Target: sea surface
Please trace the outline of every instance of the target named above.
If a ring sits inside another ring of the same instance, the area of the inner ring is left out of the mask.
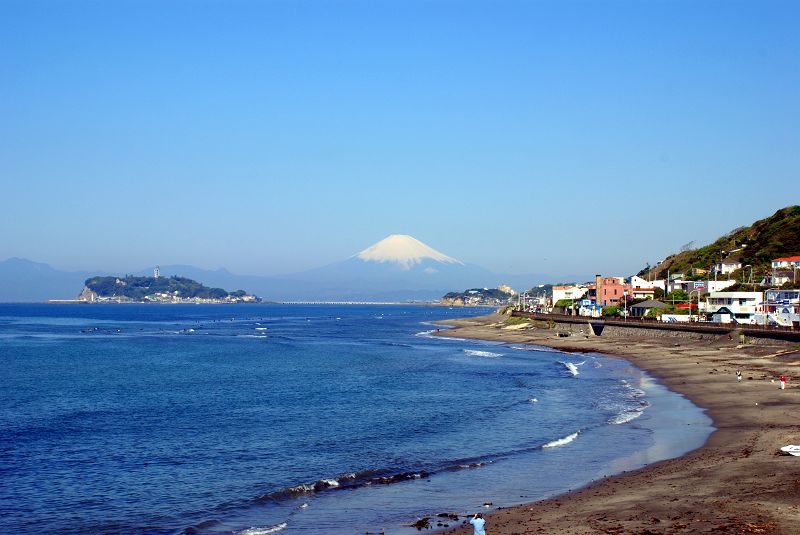
[[[467,513],[536,500],[583,486],[591,480],[685,453],[702,445],[713,428],[704,413],[625,361],[596,354],[563,354],[546,348],[434,337],[434,320],[480,314],[489,310],[415,306],[303,305],[30,305],[0,305],[0,532],[80,534],[281,533],[417,533],[407,523],[442,512]],[[462,522],[438,518],[440,525]]]

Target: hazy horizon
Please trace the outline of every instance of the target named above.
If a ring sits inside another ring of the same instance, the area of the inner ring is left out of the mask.
[[[793,2],[421,2],[176,2],[10,1],[0,4],[5,46],[0,49],[0,114],[0,169],[4,192],[0,199],[0,258],[21,257],[66,270],[133,271],[156,265],[184,264],[248,275],[275,275],[304,271],[340,261],[392,234],[409,234],[451,257],[503,274],[632,273],[694,241],[698,246],[799,201],[800,41],[795,26],[800,6]]]

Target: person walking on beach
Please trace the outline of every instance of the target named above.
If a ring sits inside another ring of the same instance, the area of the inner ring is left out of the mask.
[[[780,389],[783,390],[785,389],[786,379],[786,375],[782,374],[779,378],[780,384]]]
[[[483,518],[481,513],[476,513],[473,517],[469,522],[473,526],[474,530],[474,535],[486,535],[485,528],[484,530],[485,521]]]
[[[741,382],[742,378],[742,375],[740,370],[737,370],[736,372],[737,382]]]

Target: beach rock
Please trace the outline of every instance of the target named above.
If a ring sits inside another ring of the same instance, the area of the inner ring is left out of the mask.
[[[414,527],[419,530],[425,529],[429,529],[431,528],[430,521],[430,517],[424,517],[420,519],[419,519],[410,526]]]

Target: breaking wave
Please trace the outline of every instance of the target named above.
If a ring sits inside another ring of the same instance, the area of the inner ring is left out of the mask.
[[[549,442],[541,447],[544,449],[547,448],[552,448],[562,446],[570,443],[578,438],[580,431],[577,432],[562,438]]]
[[[576,365],[570,362],[565,362],[559,361],[559,363],[563,365],[573,376],[576,376],[580,374]]]
[[[487,351],[472,350],[468,349],[463,349],[462,351],[467,354],[473,356],[485,357],[490,358],[494,358],[504,356],[500,353],[495,353]]]
[[[273,526],[265,527],[253,527],[237,532],[236,531],[236,535],[267,535],[281,531],[289,525],[285,522],[281,523]]]
[[[614,425],[618,425],[622,424],[627,423],[641,416],[644,412],[644,407],[625,411],[610,419],[608,423]]]

